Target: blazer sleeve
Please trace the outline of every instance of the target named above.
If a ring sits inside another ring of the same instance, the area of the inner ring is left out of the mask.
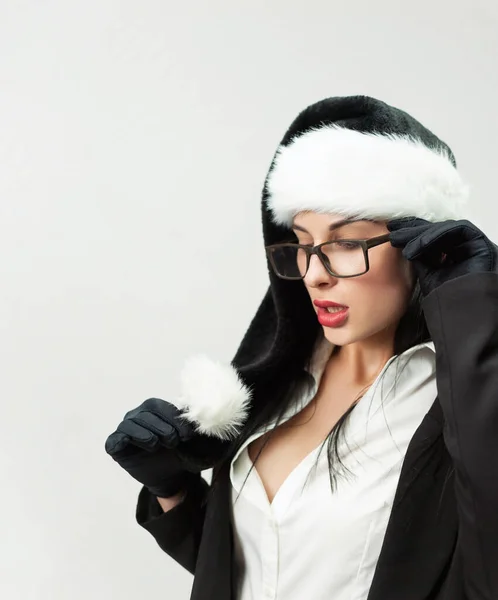
[[[182,502],[169,511],[164,513],[156,498],[144,487],[140,490],[136,511],[136,519],[139,525],[149,532],[155,539],[160,548],[191,573],[194,574],[204,522],[207,499],[210,485],[200,476],[195,484],[188,490]]]
[[[453,462],[455,473],[455,490],[459,521],[458,546],[456,550],[462,559],[465,597],[471,600],[498,600],[498,273],[473,273],[451,280],[435,290],[423,301],[423,309],[436,349],[436,374],[438,394],[445,421],[443,432],[445,443]]]

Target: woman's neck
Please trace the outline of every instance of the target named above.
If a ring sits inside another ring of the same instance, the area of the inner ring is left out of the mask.
[[[336,373],[340,372],[341,376],[353,384],[358,385],[368,385],[374,381],[386,363],[394,354],[394,335],[382,332],[376,336],[337,348],[330,360],[330,366]]]

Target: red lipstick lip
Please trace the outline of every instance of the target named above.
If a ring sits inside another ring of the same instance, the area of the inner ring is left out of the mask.
[[[317,306],[317,317],[320,324],[325,327],[338,327],[344,323],[348,319],[349,311],[349,307],[342,307],[342,305],[337,305],[336,303],[332,303],[328,302],[326,306]],[[334,306],[339,307],[339,310],[331,313],[326,309],[330,306]]]
[[[336,307],[340,307],[349,308],[345,305],[339,304],[331,301],[323,300],[314,300],[313,303],[316,307],[321,308]]]

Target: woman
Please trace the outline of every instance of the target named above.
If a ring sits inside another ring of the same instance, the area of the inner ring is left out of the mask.
[[[183,396],[173,403],[151,398],[129,413],[106,442],[106,451],[142,485],[137,510],[137,522],[154,536],[160,547],[194,575],[192,600],[330,599],[343,600],[494,600],[498,598],[498,281],[495,245],[464,216],[467,190],[456,169],[452,150],[411,116],[371,97],[328,98],[307,108],[292,122],[275,155],[263,190],[263,226],[271,285],[229,368],[198,357],[185,367]],[[200,476],[200,470],[214,466],[211,487]]]

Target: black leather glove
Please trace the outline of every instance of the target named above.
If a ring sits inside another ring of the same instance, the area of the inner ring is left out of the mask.
[[[169,497],[187,488],[193,480],[200,478],[200,471],[209,467],[203,454],[204,450],[202,436],[196,433],[193,425],[184,419],[177,408],[172,404],[158,398],[150,398],[135,409],[127,413],[115,432],[108,437],[105,444],[106,452],[124,469],[134,478],[145,486],[154,495],[160,497]]]
[[[496,269],[498,247],[490,241],[481,230],[468,220],[449,220],[442,222],[432,223],[423,219],[409,217],[388,221],[387,227],[391,233],[390,241],[393,246],[401,249],[404,257],[413,262],[415,272],[419,280],[422,293],[425,297],[442,284],[457,277],[476,272],[490,272]]]

